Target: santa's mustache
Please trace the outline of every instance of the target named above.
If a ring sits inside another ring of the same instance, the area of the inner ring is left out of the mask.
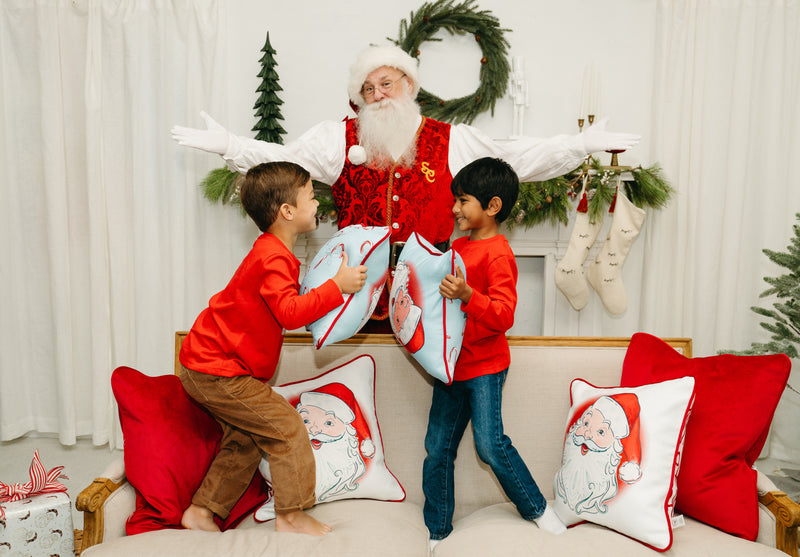
[[[603,448],[598,445],[592,439],[588,439],[583,436],[577,434],[573,434],[573,440],[574,444],[578,446],[585,445],[589,450],[597,452],[601,452],[606,451],[608,447]]]
[[[334,436],[323,433],[311,434],[313,433],[309,432],[309,439],[312,441],[316,441],[322,443],[332,442],[337,441],[342,438],[343,434],[342,435]]]

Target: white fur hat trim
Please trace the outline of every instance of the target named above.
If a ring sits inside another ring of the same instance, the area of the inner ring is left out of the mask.
[[[411,81],[413,86],[412,97],[416,98],[419,91],[418,76],[418,62],[399,47],[392,45],[377,46],[373,45],[362,51],[358,56],[350,69],[350,75],[348,83],[348,94],[351,101],[360,108],[367,103],[361,94],[362,87],[368,75],[375,70],[383,66],[393,67],[405,73]]]

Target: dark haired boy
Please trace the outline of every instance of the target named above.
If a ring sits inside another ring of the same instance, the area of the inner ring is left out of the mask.
[[[514,255],[505,237],[499,231],[500,224],[507,218],[518,196],[519,182],[516,173],[505,161],[493,158],[481,158],[467,165],[453,179],[451,189],[455,199],[453,210],[458,228],[470,234],[456,239],[451,247],[462,257],[469,283],[460,267],[454,275],[447,275],[440,285],[440,292],[444,298],[461,300],[467,319],[461,351],[451,386],[435,380],[425,444],[427,454],[423,466],[424,518],[430,534],[432,547],[451,533],[454,508],[454,464],[459,444],[468,423],[472,421],[475,444],[479,458],[491,467],[501,486],[524,519],[536,522],[540,528],[556,534],[563,532],[566,528],[547,503],[522,459],[503,430],[501,411],[503,386],[510,362],[510,352],[505,334],[513,324],[517,299],[516,286],[518,272]]]
[[[342,293],[356,293],[366,281],[366,266],[348,267],[346,254],[336,276],[304,295],[299,294],[299,261],[292,252],[299,235],[315,229],[318,204],[308,172],[294,163],[277,162],[258,165],[248,171],[240,191],[241,204],[262,232],[224,290],[212,297],[207,308],[199,315],[181,347],[179,376],[186,391],[218,421],[222,428],[220,449],[181,520],[184,528],[217,531],[214,514],[224,520],[249,485],[263,456],[268,459],[273,480],[277,530],[322,536],[332,529],[304,512],[315,503],[315,460],[302,419],[287,401],[274,393],[267,382],[275,372],[283,340],[283,330],[299,328],[319,318],[343,303]]]

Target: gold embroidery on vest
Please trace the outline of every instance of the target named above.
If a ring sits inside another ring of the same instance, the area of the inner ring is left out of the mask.
[[[422,161],[420,168],[425,177],[428,182],[433,183],[435,182],[435,170],[431,169],[427,161]]]

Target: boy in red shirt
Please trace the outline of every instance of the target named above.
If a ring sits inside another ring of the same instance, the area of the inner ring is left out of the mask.
[[[361,289],[366,280],[366,266],[348,267],[346,253],[336,276],[304,295],[299,295],[299,261],[292,252],[299,235],[316,229],[317,202],[308,171],[293,163],[277,162],[258,165],[249,170],[241,186],[240,197],[243,207],[262,232],[224,290],[212,297],[207,308],[200,314],[183,343],[179,356],[181,367],[179,376],[187,393],[207,410],[221,424],[223,433],[219,451],[180,522],[185,528],[218,531],[213,515],[225,518],[251,482],[263,454],[268,458],[273,481],[277,530],[324,536],[331,528],[304,512],[315,503],[315,463],[306,428],[296,410],[282,397],[274,393],[267,382],[274,374],[282,347],[284,329],[296,329],[316,320],[343,303],[342,293],[354,293]]]
[[[454,371],[454,381],[450,386],[435,380],[425,444],[427,454],[423,466],[424,518],[430,533],[432,547],[451,533],[454,508],[454,461],[463,434],[471,418],[477,453],[481,460],[489,465],[506,494],[524,519],[536,522],[539,528],[558,534],[566,528],[547,503],[522,459],[503,430],[501,410],[502,390],[510,362],[510,352],[505,334],[513,324],[517,298],[516,285],[518,272],[514,255],[505,237],[499,233],[500,224],[507,218],[518,196],[519,182],[516,173],[505,161],[493,158],[481,158],[467,165],[453,179],[451,189],[455,199],[453,210],[459,230],[470,233],[453,241],[452,248],[462,257],[469,283],[461,269],[457,268],[455,276],[447,275],[440,285],[440,293],[447,299],[460,299],[467,318],[461,352]]]

